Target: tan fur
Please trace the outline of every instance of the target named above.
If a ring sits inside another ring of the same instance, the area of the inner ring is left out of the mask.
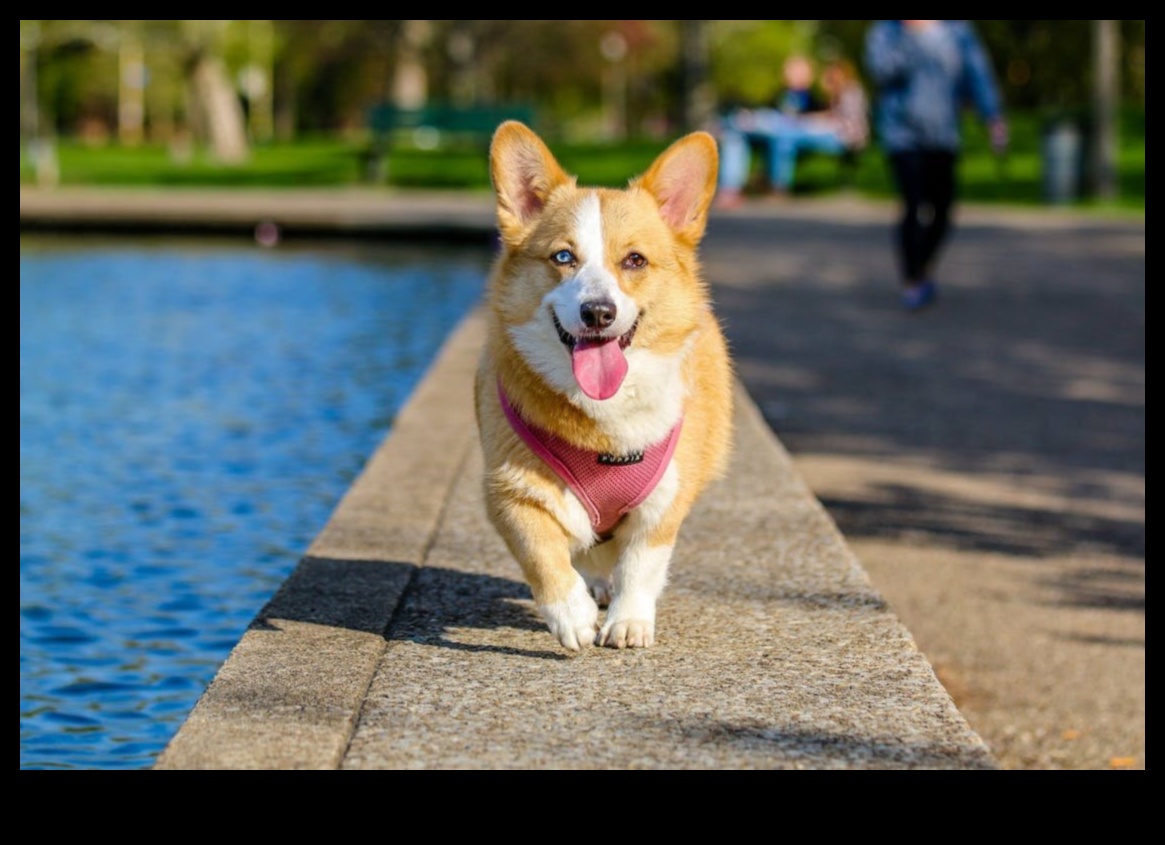
[[[559,250],[577,248],[571,237],[577,210],[588,195],[597,194],[601,213],[605,268],[643,313],[631,347],[682,359],[683,429],[673,459],[679,471],[679,489],[664,513],[652,525],[632,525],[629,517],[615,531],[612,548],[589,558],[619,563],[624,552],[671,545],[697,496],[724,468],[730,444],[732,373],[725,342],[700,273],[696,251],[715,186],[716,144],[706,133],[694,133],[674,143],[645,174],[623,190],[580,188],[564,173],[542,141],[525,126],[511,121],[498,128],[491,149],[491,173],[497,196],[502,249],[493,269],[488,292],[489,334],[477,377],[475,406],[485,460],[485,493],[489,516],[522,568],[536,601],[555,629],[553,608],[576,602],[579,579],[571,560],[578,566],[588,544],[572,536],[562,517],[573,494],[544,462],[514,433],[496,396],[499,379],[516,410],[530,423],[586,448],[608,452],[621,435],[612,422],[601,423],[550,386],[517,350],[509,331],[544,316],[543,298],[573,272],[548,260]],[[643,635],[634,625],[622,626],[610,645],[650,645],[653,619]],[[571,635],[555,631],[567,647],[586,646],[586,614],[563,611],[569,619],[579,618],[577,646]],[[621,263],[632,250],[649,258],[647,267],[626,270]]]

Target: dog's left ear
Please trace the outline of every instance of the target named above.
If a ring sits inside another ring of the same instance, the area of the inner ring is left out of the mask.
[[[694,132],[676,141],[658,157],[646,173],[632,183],[651,193],[659,203],[660,213],[671,228],[683,239],[694,245],[699,241],[705,230],[707,212],[715,192],[718,163],[718,153],[715,139],[706,132]]]

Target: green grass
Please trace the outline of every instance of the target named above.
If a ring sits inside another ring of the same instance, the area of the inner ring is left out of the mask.
[[[354,184],[360,176],[359,160],[354,146],[345,142],[327,139],[258,147],[244,165],[226,166],[216,162],[203,152],[195,153],[185,161],[177,159],[163,146],[120,147],[116,145],[89,146],[73,141],[62,141],[58,147],[60,182],[65,185],[125,186],[313,187]],[[21,156],[21,184],[31,182],[33,174],[29,163]]]
[[[61,141],[59,152],[60,184],[104,186],[329,187],[363,185],[365,143],[351,140],[324,138],[255,147],[245,165],[223,166],[201,151],[180,162],[164,147],[87,146],[74,141]],[[1002,159],[991,154],[983,127],[968,119],[960,168],[960,196],[969,201],[1042,204],[1039,121],[1035,115],[1013,115],[1011,151]],[[402,143],[390,155],[387,184],[413,188],[484,189],[489,185],[485,150],[482,144],[462,144],[425,152]],[[562,164],[585,184],[620,186],[632,175],[643,172],[665,143],[638,140],[615,144],[577,144],[551,143]],[[864,152],[850,170],[832,156],[807,156],[798,168],[798,194],[824,194],[847,186],[866,196],[892,196],[893,189],[885,158],[875,146]],[[1124,115],[1119,160],[1121,194],[1118,207],[1145,210],[1145,145],[1144,114]],[[21,184],[31,184],[33,173],[22,151],[20,175]]]
[[[964,143],[959,162],[959,195],[963,200],[1034,205],[1043,204],[1040,121],[1033,115],[1018,115],[1011,118],[1011,145],[1005,156],[997,156],[991,151],[986,132],[981,123],[968,119],[964,128]],[[830,190],[840,184],[851,184],[859,193],[875,196],[892,196],[894,192],[891,175],[885,157],[875,146],[861,154],[853,173],[846,173],[839,159],[822,156],[809,156],[798,167],[798,192],[813,193]],[[1114,205],[1119,208],[1145,211],[1145,136],[1143,115],[1124,115],[1121,130],[1121,144],[1118,154],[1119,198]],[[1082,206],[1097,206],[1095,201],[1083,198],[1078,204]]]
[[[297,187],[362,185],[365,144],[337,139],[320,139],[254,147],[248,162],[237,166],[222,165],[202,151],[182,162],[162,146],[120,147],[115,145],[89,146],[73,141],[62,141],[57,148],[61,185],[124,186]],[[403,146],[394,149],[389,158],[388,183],[395,186],[438,188],[488,188],[489,180],[485,147],[460,145],[429,151]],[[617,145],[565,145],[556,148],[563,165],[589,184],[623,185],[629,176],[645,169],[663,146],[658,142],[629,142]],[[21,155],[20,184],[33,183],[31,164]]]

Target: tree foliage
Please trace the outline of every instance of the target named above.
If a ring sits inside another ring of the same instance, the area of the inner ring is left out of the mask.
[[[1010,108],[1033,109],[1082,109],[1089,103],[1091,87],[1091,20],[978,20],[973,22],[992,60],[1006,102]],[[1122,49],[1122,93],[1127,105],[1145,107],[1145,20],[1121,21]],[[871,21],[820,21],[817,43],[819,49],[831,50],[857,58],[862,56],[865,33]]]
[[[631,135],[674,131],[681,92],[678,22],[665,20],[441,20],[427,22],[419,49],[429,96],[438,100],[530,103],[550,131],[593,137],[616,98]],[[261,29],[249,21],[222,21],[218,47],[228,78],[237,86],[241,70],[259,61],[255,32],[269,32],[272,41],[260,63],[273,75],[275,122],[285,137],[295,133],[362,129],[366,107],[391,95],[403,22],[391,20],[286,20]],[[22,75],[32,62],[43,121],[63,134],[111,135],[116,122],[119,73],[117,49],[119,34],[131,26],[142,41],[149,82],[145,93],[146,129],[154,137],[165,137],[188,122],[190,94],[183,74],[196,28],[188,21],[22,21]],[[709,73],[719,104],[771,102],[781,84],[781,62],[792,52],[807,52],[821,60],[843,55],[859,63],[869,20],[771,21],[707,21]],[[1088,105],[1090,92],[1090,21],[999,20],[974,22],[989,49],[1010,108],[1080,108]],[[1145,93],[1145,21],[1122,21],[1122,97],[1143,109]],[[27,33],[38,33],[31,47]]]

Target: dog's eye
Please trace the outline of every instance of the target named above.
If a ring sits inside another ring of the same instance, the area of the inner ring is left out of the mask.
[[[648,263],[646,258],[637,252],[632,252],[625,257],[622,262],[623,269],[630,270],[643,268]]]
[[[564,249],[557,252],[551,257],[551,261],[556,264],[562,266],[568,266],[572,265],[577,261],[574,255],[570,250]]]

